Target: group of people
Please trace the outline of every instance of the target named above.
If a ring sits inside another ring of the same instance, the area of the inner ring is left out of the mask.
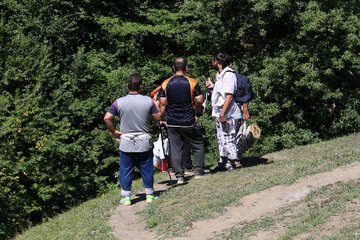
[[[173,76],[163,81],[159,90],[157,103],[150,97],[141,95],[142,78],[140,74],[133,74],[127,78],[128,95],[118,99],[111,105],[104,118],[105,124],[116,140],[120,142],[120,160],[119,179],[122,197],[121,203],[125,205],[131,205],[131,190],[132,176],[135,164],[139,167],[145,189],[147,203],[151,203],[155,199],[153,184],[153,160],[152,145],[150,133],[150,116],[156,121],[166,121],[169,139],[171,164],[174,170],[178,185],[185,182],[183,162],[188,162],[188,159],[183,159],[189,151],[188,146],[192,149],[194,162],[193,166],[194,180],[210,176],[204,172],[205,150],[204,142],[200,126],[196,119],[196,109],[200,108],[205,100],[197,81],[187,76],[188,68],[187,59],[183,57],[174,58],[172,66]],[[210,79],[206,81],[206,88],[211,92],[212,114],[216,119],[216,123],[220,160],[215,170],[231,170],[235,168],[235,160],[237,160],[236,135],[240,119],[249,119],[247,103],[240,106],[234,102],[233,94],[236,89],[236,74],[231,73],[232,57],[226,53],[218,52],[212,55],[212,65],[217,71],[215,85]],[[117,130],[113,120],[117,114],[120,118],[120,129]]]

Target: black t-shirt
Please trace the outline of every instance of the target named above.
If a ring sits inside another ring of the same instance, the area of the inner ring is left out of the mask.
[[[201,90],[196,80],[183,75],[174,75],[173,77],[165,80],[162,85],[159,95],[167,98],[167,105],[166,109],[167,119],[167,125],[171,127],[172,126],[182,126],[180,127],[189,126],[194,126],[195,122],[194,98],[201,95]]]

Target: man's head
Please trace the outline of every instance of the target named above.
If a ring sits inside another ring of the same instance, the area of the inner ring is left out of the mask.
[[[140,74],[136,73],[131,75],[130,75],[127,80],[127,85],[130,91],[140,91],[140,90],[142,83],[142,78]]]
[[[227,53],[223,52],[214,52],[212,56],[212,62],[213,66],[217,71],[218,69],[217,63],[221,65],[223,69],[227,66],[229,66],[233,61],[233,60],[232,56]]]
[[[186,73],[188,69],[187,60],[186,58],[182,57],[178,57],[174,59],[173,64],[173,71],[176,72],[181,71],[185,73]]]

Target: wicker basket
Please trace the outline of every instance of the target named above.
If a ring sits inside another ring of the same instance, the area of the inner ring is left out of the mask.
[[[246,121],[244,121],[239,130],[236,137],[236,143],[238,151],[239,156],[253,146],[260,137],[261,135],[261,130],[257,124],[253,123],[248,126],[247,127]]]

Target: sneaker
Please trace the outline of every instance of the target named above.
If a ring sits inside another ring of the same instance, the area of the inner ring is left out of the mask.
[[[149,204],[153,202],[153,200],[155,200],[159,198],[158,196],[152,194],[148,194],[147,196],[146,194],[146,203]]]
[[[202,173],[204,174],[195,175],[194,179],[199,179],[206,178],[210,176],[210,174],[206,173]]]
[[[184,174],[186,175],[190,175],[190,176],[194,175],[194,173],[193,169],[185,169]]]
[[[125,206],[130,206],[131,205],[131,201],[130,197],[123,197],[120,201],[121,204]]]
[[[185,182],[183,177],[179,177],[178,179],[177,177],[177,184],[184,184]]]
[[[226,167],[225,167],[227,171],[232,171],[236,169],[236,165],[234,163],[232,164],[226,164]]]

